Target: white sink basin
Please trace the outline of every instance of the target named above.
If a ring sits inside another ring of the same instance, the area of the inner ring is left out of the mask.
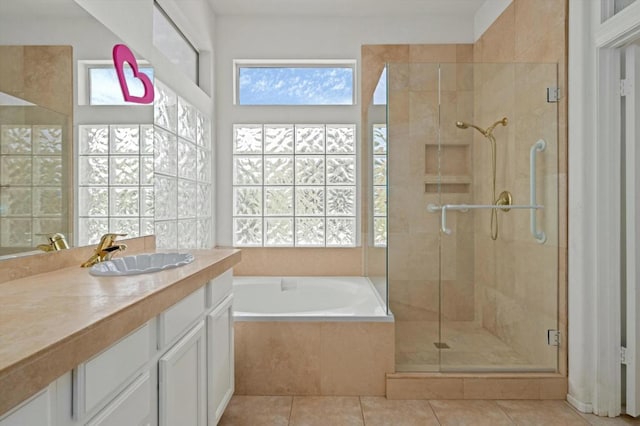
[[[149,273],[182,266],[191,263],[194,259],[193,255],[186,253],[154,253],[152,254],[143,254],[127,256],[106,261],[97,264],[91,267],[89,274],[97,276],[119,276]]]

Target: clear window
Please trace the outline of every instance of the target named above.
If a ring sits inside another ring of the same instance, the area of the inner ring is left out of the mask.
[[[386,65],[383,70],[374,92],[373,99],[373,105],[387,105],[387,70]]]
[[[112,66],[105,66],[101,67],[88,67],[89,87],[89,105],[138,105],[124,100],[115,68]],[[134,77],[132,69],[125,63],[124,72],[130,94],[134,96],[142,96],[144,93],[144,88],[142,83],[139,79]],[[153,81],[154,75],[153,68],[149,67],[140,67],[139,72],[144,73]]]
[[[236,61],[235,66],[236,73],[235,84],[236,104],[243,105],[355,105],[355,61],[331,62],[323,62],[319,61],[304,63],[265,63],[259,64]]]
[[[173,63],[179,66],[194,83],[198,84],[199,56],[199,52],[161,8],[154,2],[153,23],[153,43],[155,47]]]

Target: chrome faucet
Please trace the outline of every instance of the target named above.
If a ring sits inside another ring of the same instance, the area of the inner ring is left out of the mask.
[[[47,244],[41,244],[36,247],[41,250],[46,252],[63,250],[69,248],[69,247],[64,235],[61,233],[55,233],[51,234],[38,234],[41,235],[46,235],[48,242]]]
[[[115,253],[125,251],[127,247],[125,244],[115,244],[117,237],[122,237],[128,235],[126,234],[107,233],[102,236],[92,256],[80,266],[83,267],[89,267],[103,261],[110,260]]]

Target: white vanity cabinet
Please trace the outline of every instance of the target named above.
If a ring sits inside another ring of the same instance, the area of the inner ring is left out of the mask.
[[[26,401],[0,417],[0,426],[177,426],[200,426],[217,424],[234,391],[233,323],[232,300],[232,270],[229,269],[104,350],[78,366]]]
[[[234,351],[233,328],[233,298],[232,291],[233,275],[231,269],[210,282],[207,287],[208,291],[208,303],[212,308],[207,315],[207,351],[208,373],[208,425],[216,425],[220,419],[234,392]]]
[[[216,425],[220,419],[234,392],[234,356],[232,295],[228,295],[212,312],[207,315],[208,385],[208,417],[210,425]]]
[[[159,426],[183,425],[204,426],[206,422],[206,380],[207,376],[206,367],[206,337],[204,321],[201,321],[195,326],[183,337],[165,354],[159,360]]]
[[[0,426],[19,426],[34,425],[51,426],[55,425],[55,414],[54,409],[55,391],[56,389],[55,382],[50,385],[0,418]]]

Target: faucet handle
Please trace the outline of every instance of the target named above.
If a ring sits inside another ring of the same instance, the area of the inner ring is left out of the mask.
[[[125,233],[107,233],[103,235],[102,236],[98,245],[97,250],[98,251],[104,250],[105,248],[110,246],[113,245],[117,238],[127,236],[127,234]]]

